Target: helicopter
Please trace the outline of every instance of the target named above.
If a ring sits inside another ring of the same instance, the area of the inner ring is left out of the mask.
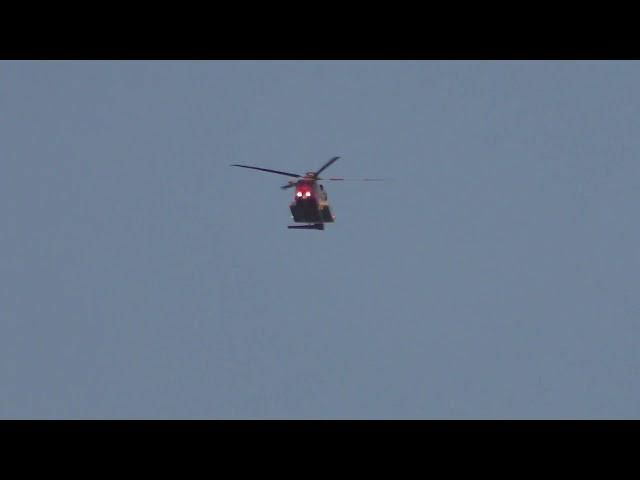
[[[327,193],[320,181],[344,181],[344,178],[319,178],[320,174],[341,157],[337,156],[332,158],[316,171],[310,171],[303,175],[253,166],[238,164],[231,164],[233,166],[273,173],[296,178],[298,180],[290,180],[286,185],[279,187],[284,190],[295,187],[295,193],[293,201],[289,206],[294,222],[307,224],[305,225],[289,225],[288,229],[303,229],[324,230],[324,223],[333,223],[335,219],[328,201]],[[376,181],[384,179],[371,179],[367,178],[360,181]]]

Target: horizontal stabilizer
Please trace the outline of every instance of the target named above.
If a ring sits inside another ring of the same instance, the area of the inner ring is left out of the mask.
[[[321,224],[303,225],[298,225],[288,226],[289,229],[307,229],[324,230],[324,224],[320,223]]]

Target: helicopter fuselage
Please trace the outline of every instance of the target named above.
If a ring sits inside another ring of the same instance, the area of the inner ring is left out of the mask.
[[[296,182],[294,199],[290,206],[291,213],[293,217],[294,222],[299,223],[316,224],[315,228],[320,229],[322,224],[334,222],[335,218],[332,213],[324,187],[314,180],[302,179]]]

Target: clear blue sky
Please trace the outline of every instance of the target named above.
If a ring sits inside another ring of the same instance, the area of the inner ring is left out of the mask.
[[[640,418],[640,229],[638,221],[640,165],[640,62],[425,62],[314,61],[168,62],[4,62],[0,62],[0,363],[0,418],[315,419]],[[342,157],[326,173],[346,177],[394,177],[395,182],[326,184],[338,221],[323,232],[287,230],[292,192],[278,189],[287,178],[228,166],[235,162],[297,172],[315,169],[336,154]]]

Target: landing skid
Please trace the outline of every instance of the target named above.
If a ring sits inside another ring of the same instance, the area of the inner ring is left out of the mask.
[[[325,224],[321,223],[320,224],[302,225],[298,225],[288,226],[289,229],[307,229],[324,230],[324,225]]]

